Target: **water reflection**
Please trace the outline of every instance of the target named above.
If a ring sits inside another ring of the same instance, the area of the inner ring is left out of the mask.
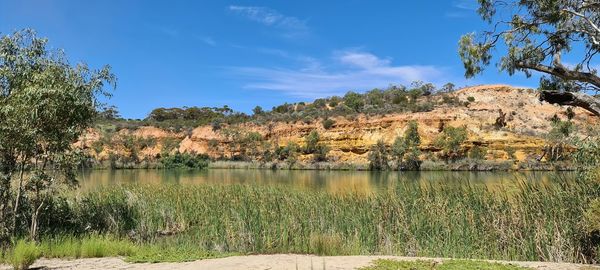
[[[451,185],[466,182],[473,185],[483,185],[490,189],[504,189],[515,187],[522,180],[545,184],[550,184],[558,179],[572,179],[575,174],[567,172],[450,172],[446,171],[426,172],[377,172],[355,171],[316,171],[312,170],[300,171],[273,170],[231,169],[212,169],[204,171],[172,170],[149,170],[138,169],[134,170],[90,170],[80,172],[79,176],[81,187],[86,190],[99,186],[133,183],[150,184],[161,184],[170,183],[186,185],[195,184],[239,184],[277,186],[314,190],[324,190],[334,193],[344,193],[348,192],[363,193],[369,193],[392,189],[400,183],[407,182],[420,184],[424,186],[436,186]]]

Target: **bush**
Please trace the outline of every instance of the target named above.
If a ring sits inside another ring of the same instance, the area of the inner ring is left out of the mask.
[[[571,121],[563,121],[554,117],[551,121],[552,128],[548,135],[549,139],[552,140],[559,140],[563,138],[569,137],[575,130],[575,127]]]
[[[338,97],[332,97],[329,102],[329,107],[334,108],[339,104],[340,100]]]
[[[469,96],[468,98],[467,96],[467,101],[471,103],[475,101],[475,98],[471,96]]]
[[[515,152],[516,154],[516,152],[515,148],[509,146],[507,147],[506,147],[505,151],[507,154],[509,159],[516,159]]]
[[[403,137],[400,136],[396,138],[392,146],[391,152],[394,159],[396,161],[397,169],[402,170],[419,170],[421,162],[419,158],[420,154],[420,151],[418,147],[420,144],[421,140],[420,136],[418,132],[418,123],[414,120],[409,122],[407,129],[405,132]]]
[[[484,160],[486,156],[487,152],[486,149],[483,148],[479,146],[475,145],[469,151],[469,158],[476,160]]]
[[[385,170],[389,168],[388,161],[388,150],[383,140],[378,140],[377,143],[372,146],[369,151],[368,158],[370,165],[369,165],[371,170]]]
[[[443,96],[442,94],[442,103],[445,104],[452,105],[456,105],[460,104],[458,97],[444,94]]]
[[[327,130],[331,128],[335,123],[335,121],[331,119],[326,119],[322,122],[323,128],[325,128]]]
[[[12,265],[15,270],[21,270],[28,269],[37,259],[41,257],[41,253],[37,246],[34,242],[27,242],[24,240],[19,240],[15,246],[10,256],[10,261]]]
[[[177,152],[177,153],[171,155],[167,155],[163,157],[161,157],[160,161],[164,168],[171,169],[175,168],[182,169],[204,169],[208,167],[208,157],[204,156],[197,155],[193,155],[186,153],[181,153]]]
[[[415,113],[416,112],[428,112],[433,110],[434,109],[434,105],[432,102],[428,102],[428,101],[426,102],[421,102],[416,104],[411,107],[411,112]]]
[[[328,159],[328,157],[327,156],[330,150],[331,149],[327,146],[322,144],[318,144],[315,152],[313,153],[314,157],[314,161],[318,162],[327,161]]]
[[[306,145],[304,149],[304,152],[307,154],[311,154],[316,152],[320,137],[317,131],[316,130],[312,130],[306,138],[305,141],[306,141]]]
[[[459,127],[445,126],[442,132],[438,136],[435,141],[435,146],[440,148],[441,152],[441,156],[444,160],[449,161],[454,161],[465,156],[461,149],[461,145],[467,138],[467,132],[466,127]]]
[[[300,147],[294,142],[289,141],[285,147],[279,147],[276,151],[276,155],[278,156],[279,160],[286,161],[288,162],[290,166],[294,164],[297,160],[298,150],[299,152]]]
[[[351,91],[344,96],[343,100],[345,104],[346,105],[351,108],[356,112],[360,112],[364,106],[364,101],[362,95],[359,94]]]

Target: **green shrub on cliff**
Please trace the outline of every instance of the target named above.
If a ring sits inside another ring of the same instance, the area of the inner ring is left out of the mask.
[[[208,167],[208,157],[200,155],[194,155],[187,153],[182,153],[178,152],[174,154],[169,154],[165,156],[161,157],[160,161],[164,168],[171,169],[204,169]]]

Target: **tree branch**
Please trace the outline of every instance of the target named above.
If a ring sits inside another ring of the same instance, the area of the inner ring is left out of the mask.
[[[600,117],[600,99],[591,96],[583,93],[573,92],[547,91],[542,91],[540,94],[540,100],[545,101],[551,104],[555,104],[580,107],[585,109],[597,116]]]
[[[518,62],[515,66],[521,69],[529,69],[556,76],[564,80],[572,80],[579,81],[591,84],[597,87],[600,87],[600,77],[592,73],[588,72],[582,72],[578,71],[570,70],[566,68],[560,64],[553,67],[540,64],[531,64],[522,62]]]
[[[589,17],[582,13],[578,12],[568,9],[563,9],[563,11],[568,13],[579,18],[584,21],[592,28],[595,33],[593,33],[586,29],[573,29],[576,31],[584,33],[589,35],[592,41],[595,45],[600,45],[600,44],[597,38],[600,33],[600,27],[592,21]]]

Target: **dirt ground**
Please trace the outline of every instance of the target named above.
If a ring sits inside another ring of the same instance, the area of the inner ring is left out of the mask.
[[[108,269],[133,269],[164,270],[177,269],[190,270],[194,269],[227,270],[247,269],[254,270],[280,269],[301,270],[306,269],[317,270],[326,269],[330,270],[353,269],[369,265],[373,260],[382,258],[400,260],[433,260],[440,261],[444,259],[385,256],[334,256],[324,257],[309,255],[279,254],[277,255],[263,255],[237,256],[215,259],[209,259],[190,262],[178,263],[133,264],[125,262],[120,258],[99,258],[70,260],[52,259],[39,259],[32,267],[40,269],[81,269],[85,270]],[[535,269],[552,270],[585,270],[600,269],[598,266],[587,266],[574,264],[537,262],[512,262],[500,261],[503,263],[512,264]],[[0,265],[0,270],[11,269],[8,265]]]

